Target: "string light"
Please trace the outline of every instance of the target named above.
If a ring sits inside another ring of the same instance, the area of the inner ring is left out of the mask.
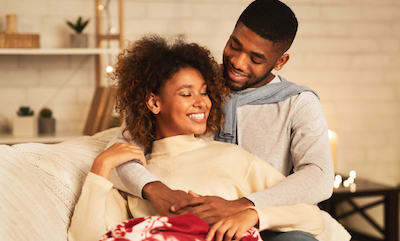
[[[351,172],[350,170],[349,176],[354,179],[356,178],[356,173],[353,169]]]
[[[116,32],[116,28],[112,27],[111,24],[111,14],[109,8],[110,0],[107,0],[106,4],[104,5],[99,5],[98,7],[100,11],[104,11],[106,15],[107,23],[107,29],[108,33],[114,33]],[[111,63],[111,54],[108,54],[108,61],[109,63],[107,67],[106,68],[106,72],[109,74],[113,72],[114,70]],[[107,48],[110,48],[110,40],[108,40],[107,43]]]
[[[336,175],[334,181],[334,188],[339,188],[342,182],[342,176],[340,175]]]
[[[343,186],[350,189],[350,192],[355,192],[356,190],[356,182],[355,184],[356,173],[353,169],[351,172],[350,170],[349,177],[345,180],[344,181],[341,175],[336,175],[334,181],[334,187],[335,189],[340,187],[341,184],[343,184]]]
[[[113,72],[114,68],[110,65],[106,67],[106,72],[110,74],[111,73]]]

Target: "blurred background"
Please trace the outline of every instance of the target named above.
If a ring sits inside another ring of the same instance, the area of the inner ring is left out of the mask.
[[[336,161],[336,172],[346,175],[352,170],[356,171],[357,177],[392,186],[400,184],[400,0],[283,0],[295,13],[299,21],[298,33],[290,51],[290,60],[278,74],[295,83],[307,86],[317,91],[323,104],[329,128],[337,134]],[[11,131],[13,119],[19,106],[30,106],[37,114],[43,106],[51,108],[57,121],[57,133],[71,133],[82,134],[96,87],[95,57],[91,55],[38,55],[0,54],[0,138]],[[187,39],[208,46],[218,62],[222,62],[222,52],[239,15],[251,1],[247,0],[124,0],[124,30],[126,43],[137,39],[148,33],[155,33],[167,36],[185,34]],[[95,0],[0,0],[0,33],[7,28],[6,15],[15,14],[17,33],[40,34],[40,49],[70,48],[69,35],[73,32],[65,21],[75,21],[79,16],[90,20],[83,32],[89,35],[89,48],[95,48],[95,22],[96,6]],[[108,6],[109,16],[102,20],[104,24],[118,31],[118,1],[111,0]],[[118,42],[103,46],[117,49],[110,58],[108,53],[103,59],[113,64],[118,51]],[[102,85],[111,84],[105,76]],[[106,76],[105,67],[101,75]]]

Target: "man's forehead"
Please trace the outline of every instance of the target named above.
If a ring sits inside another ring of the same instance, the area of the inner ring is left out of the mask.
[[[276,45],[271,41],[262,37],[250,29],[245,26],[244,24],[239,22],[235,27],[235,28],[231,36],[230,35],[230,40],[234,42],[244,48],[248,51],[253,52],[258,54],[256,55],[266,55],[271,52],[275,52],[276,50]]]

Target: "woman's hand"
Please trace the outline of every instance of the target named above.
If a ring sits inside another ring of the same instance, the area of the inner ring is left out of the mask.
[[[211,240],[215,236],[215,241],[222,241],[240,240],[243,236],[246,231],[258,224],[258,215],[256,211],[252,209],[247,209],[229,217],[224,218],[220,221],[214,224],[210,229],[206,237],[206,240]]]
[[[138,146],[132,145],[128,143],[121,143],[117,142],[109,148],[96,157],[92,165],[91,172],[92,172],[107,179],[109,178],[109,175],[112,169],[121,164],[135,159],[140,161],[142,165],[146,166],[146,160],[143,152]]]

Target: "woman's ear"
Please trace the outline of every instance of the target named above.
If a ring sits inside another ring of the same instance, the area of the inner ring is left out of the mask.
[[[284,54],[280,56],[276,62],[274,68],[276,70],[281,70],[283,67],[288,61],[290,57],[289,54]]]
[[[153,93],[150,93],[147,97],[147,99],[146,104],[148,108],[153,114],[157,115],[160,111],[160,101],[158,96]]]

